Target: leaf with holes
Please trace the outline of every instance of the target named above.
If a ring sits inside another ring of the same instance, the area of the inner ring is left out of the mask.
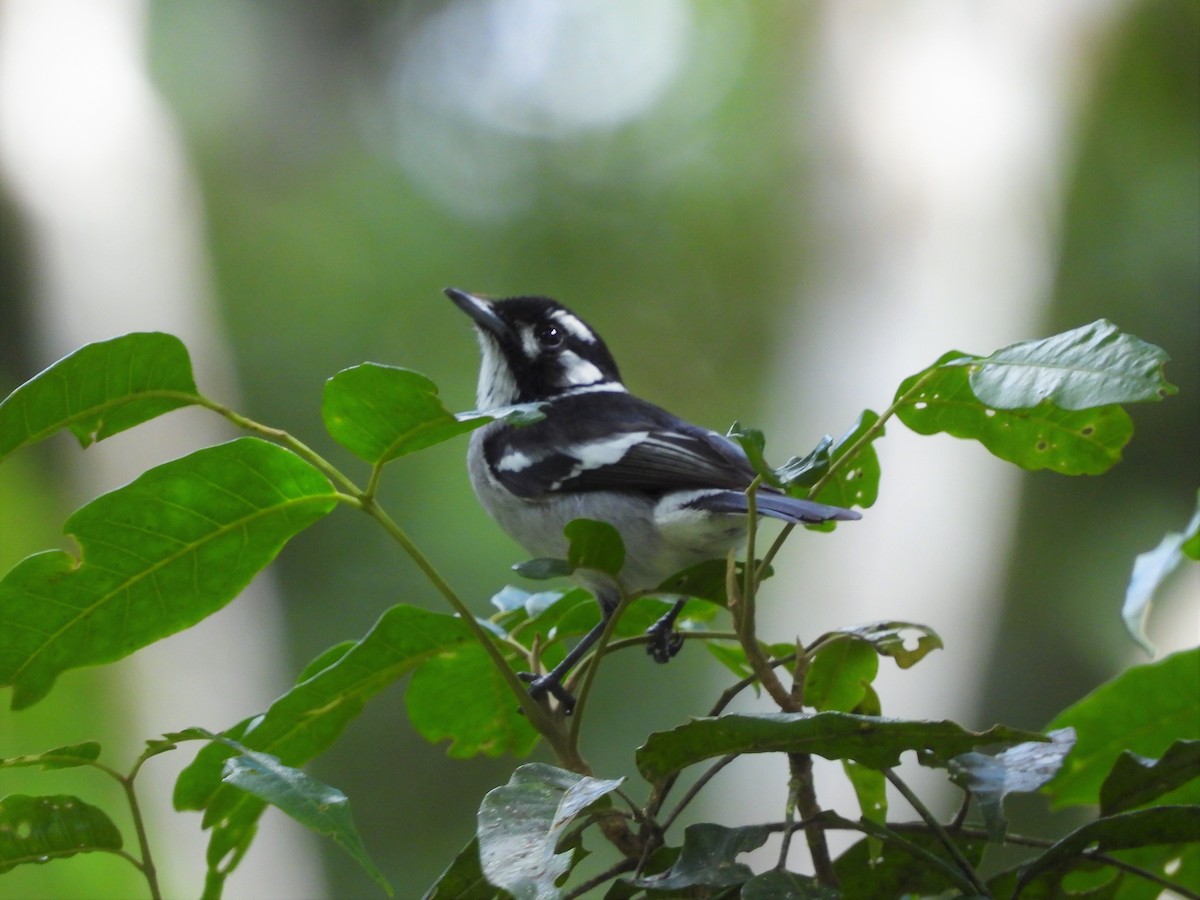
[[[0,458],[22,446],[40,441],[67,427],[84,447],[175,409],[194,404],[199,399],[187,350],[178,338],[164,333],[136,333],[84,346],[39,373],[0,402]]]
[[[880,416],[870,409],[863,411],[858,421],[835,442],[830,450],[830,461],[837,466],[833,476],[812,499],[835,506],[868,508],[876,503],[881,475],[881,467],[873,442],[884,435],[884,429],[880,426],[868,443],[858,444],[872,428],[876,428]]]
[[[72,668],[110,662],[194,624],[226,605],[274,558],[289,539],[331,511],[337,495],[323,474],[292,452],[252,437],[198,451],[147,471],[131,483],[91,502],[68,518],[64,529],[78,538],[83,560],[63,551],[48,551],[26,558],[0,580],[0,686],[13,685],[13,708],[27,707],[47,694],[59,673]]]
[[[995,743],[1010,744],[1041,738],[1039,734],[998,726],[976,734],[951,721],[911,721],[835,712],[812,713],[739,714],[695,719],[667,732],[653,733],[636,753],[636,765],[645,778],[653,783],[695,763],[732,753],[783,752],[813,753],[828,759],[853,759],[866,766],[879,769],[898,766],[900,754],[908,750],[924,751],[933,758],[947,759],[978,746]]]
[[[78,797],[64,795],[44,796],[11,795],[0,799],[0,875],[22,864],[41,863],[73,856],[78,853],[121,850],[122,838],[114,823],[103,811],[82,801]]]
[[[897,415],[904,424],[921,435],[943,432],[956,437],[977,440],[996,456],[1030,470],[1050,469],[1066,475],[1100,474],[1121,460],[1121,450],[1133,435],[1133,422],[1121,406],[1111,405],[1075,411],[1060,408],[1047,401],[1035,407],[1022,409],[998,409],[983,404],[970,389],[968,367],[951,364],[964,356],[952,350],[930,368],[905,380],[897,391]]]

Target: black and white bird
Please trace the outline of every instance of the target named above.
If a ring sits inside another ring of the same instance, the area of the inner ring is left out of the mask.
[[[597,638],[624,593],[653,589],[677,572],[702,561],[722,557],[746,540],[747,490],[756,474],[742,449],[727,437],[687,422],[628,392],[605,342],[583,320],[553,299],[532,296],[495,300],[448,287],[445,292],[474,322],[482,354],[476,404],[482,412],[525,403],[542,403],[543,420],[519,427],[498,419],[472,433],[468,454],[469,477],[482,506],[501,527],[535,557],[566,557],[565,525],[583,517],[612,524],[623,538],[626,554],[618,585],[599,573],[579,572],[576,578],[597,597],[603,619],[549,674],[529,679],[533,696],[554,695],[569,713],[574,701],[560,681]],[[859,519],[858,512],[786,496],[764,485],[756,495],[757,514],[796,524]],[[669,615],[652,642],[651,652],[664,663],[680,646],[669,634],[675,616]]]

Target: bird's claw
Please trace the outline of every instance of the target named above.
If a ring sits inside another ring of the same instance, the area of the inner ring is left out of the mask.
[[[558,679],[550,675],[536,675],[526,672],[520,672],[517,677],[530,685],[528,693],[532,699],[539,701],[548,694],[558,700],[565,715],[571,715],[576,704],[576,698],[562,685]]]
[[[657,663],[665,664],[679,652],[684,642],[684,636],[673,629],[673,620],[667,622],[665,617],[647,629],[646,633],[650,638],[647,647],[647,652]]]

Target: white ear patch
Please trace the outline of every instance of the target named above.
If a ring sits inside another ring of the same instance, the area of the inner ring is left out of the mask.
[[[570,334],[577,339],[585,343],[595,343],[597,339],[594,333],[579,319],[569,311],[561,309],[552,313],[552,318]]]
[[[583,359],[572,351],[568,350],[562,352],[559,357],[562,368],[562,376],[561,380],[564,385],[582,386],[595,384],[605,380],[605,376],[595,364]]]

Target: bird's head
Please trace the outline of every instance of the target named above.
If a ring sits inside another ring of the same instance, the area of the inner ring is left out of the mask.
[[[482,357],[476,400],[480,409],[493,409],[515,404],[548,400],[566,394],[589,390],[625,391],[617,366],[602,340],[583,320],[554,300],[543,297],[520,297],[496,300],[448,287],[445,292],[459,308],[472,318],[479,338]]]

